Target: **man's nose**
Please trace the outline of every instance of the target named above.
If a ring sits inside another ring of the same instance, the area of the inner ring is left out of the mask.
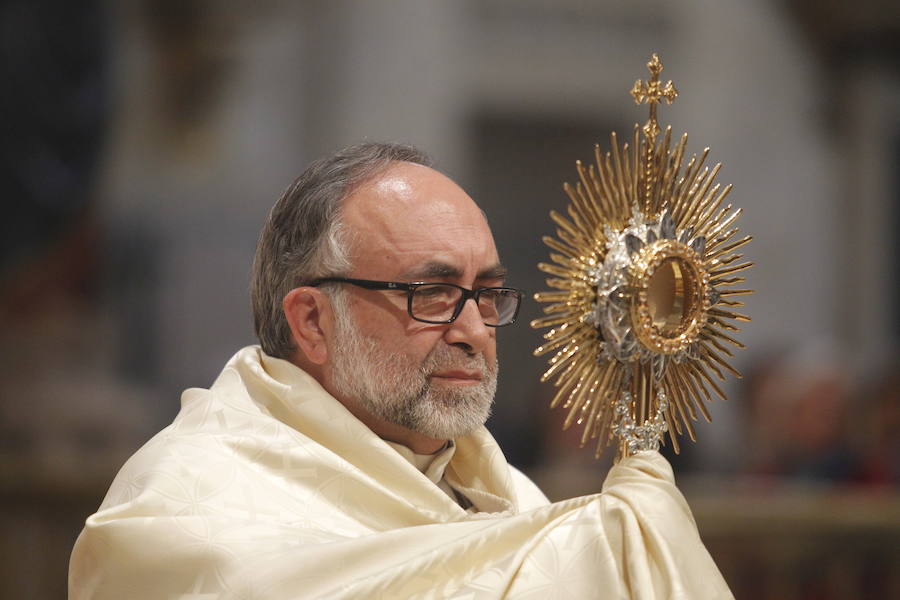
[[[489,344],[493,342],[494,330],[484,324],[484,320],[474,299],[466,300],[460,313],[454,321],[449,326],[445,335],[446,343],[453,345],[464,345],[469,347],[472,354],[476,354],[484,352]]]

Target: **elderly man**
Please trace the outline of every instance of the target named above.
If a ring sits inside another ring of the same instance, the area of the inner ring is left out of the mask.
[[[311,165],[275,205],[259,239],[251,293],[260,345],[238,351],[209,390],[186,390],[177,419],[133,456],[118,475],[98,512],[89,518],[72,554],[69,598],[306,598],[507,597],[730,598],[728,589],[698,537],[689,509],[674,485],[671,469],[658,453],[643,453],[623,460],[610,471],[601,494],[551,504],[529,480],[509,464],[485,427],[497,382],[496,334],[515,320],[523,293],[505,285],[505,273],[484,215],[460,187],[429,166],[428,158],[414,148],[364,143]]]

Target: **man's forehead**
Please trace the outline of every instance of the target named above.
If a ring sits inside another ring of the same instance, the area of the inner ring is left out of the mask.
[[[380,195],[393,197],[399,200],[406,200],[411,199],[415,191],[416,180],[421,180],[424,174],[413,171],[411,167],[417,167],[431,171],[430,168],[419,165],[411,165],[408,167],[405,165],[394,165],[389,167],[370,182],[370,186],[374,191]]]
[[[429,167],[413,163],[399,162],[392,164],[357,189],[347,200],[347,208],[352,207],[368,216],[386,213],[393,217],[392,221],[397,221],[403,214],[393,212],[400,209],[414,213],[459,212],[466,210],[479,210],[472,199],[452,180],[443,174]]]
[[[458,279],[464,277],[465,273],[458,266],[438,260],[429,260],[422,264],[413,266],[401,273],[402,279]],[[504,280],[507,275],[507,269],[499,261],[478,270],[476,274],[476,280]]]
[[[353,242],[354,266],[373,266],[383,272],[389,263],[393,274],[405,273],[447,278],[472,276],[482,272],[498,272],[498,258],[492,235],[482,212],[467,194],[449,178],[429,168],[408,163],[398,163],[362,186],[349,197],[344,208],[344,218]]]

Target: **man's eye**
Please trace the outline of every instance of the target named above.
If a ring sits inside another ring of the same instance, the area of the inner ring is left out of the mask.
[[[454,287],[434,285],[430,286],[421,287],[416,290],[416,297],[419,301],[438,302],[448,302],[458,295],[458,290]]]

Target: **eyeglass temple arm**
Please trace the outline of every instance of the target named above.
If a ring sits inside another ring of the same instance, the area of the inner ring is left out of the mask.
[[[324,283],[332,282],[347,283],[361,287],[366,289],[377,290],[396,289],[405,291],[411,289],[411,285],[403,283],[395,282],[379,281],[337,277],[328,277],[315,280],[311,285],[314,287]]]

